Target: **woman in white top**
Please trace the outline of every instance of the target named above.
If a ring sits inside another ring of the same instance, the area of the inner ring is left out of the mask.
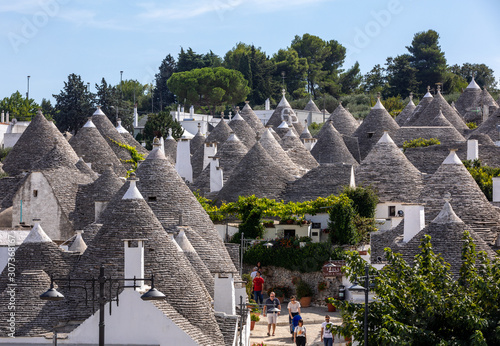
[[[298,325],[299,326],[295,327],[294,336],[294,340],[297,346],[305,346],[306,344],[306,329],[304,325],[303,327],[303,319],[299,320]]]
[[[293,334],[294,330],[292,322],[294,316],[299,315],[301,312],[301,307],[300,303],[296,300],[296,296],[292,295],[288,304],[287,308],[289,313],[290,333]]]

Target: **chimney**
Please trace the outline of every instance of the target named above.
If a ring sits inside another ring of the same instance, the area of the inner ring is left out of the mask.
[[[404,229],[403,242],[406,243],[410,241],[413,237],[425,227],[425,217],[424,206],[420,205],[404,205]]]
[[[134,106],[134,111],[133,115],[134,123],[134,128],[137,128],[138,126],[138,115],[137,102]]]
[[[350,176],[350,180],[349,187],[352,188],[356,188],[355,179],[354,168],[351,164]]]
[[[181,177],[187,181],[192,182],[193,178],[191,161],[190,146],[190,140],[184,136],[179,139],[177,147],[176,164],[175,166],[176,170]]]
[[[1,120],[0,118],[1,123],[4,123],[5,121],[5,114],[3,110],[2,109],[1,116]]]
[[[195,106],[191,105],[189,110],[190,112],[190,118],[193,118],[194,116],[194,107]]]
[[[223,312],[230,315],[236,315],[236,307],[235,300],[231,298],[235,296],[234,278],[232,273],[215,273],[214,290],[214,310],[217,312]]]
[[[211,159],[210,164],[210,192],[217,192],[221,190],[223,186],[223,171],[221,167],[219,167],[219,159],[218,157],[210,156]]]
[[[268,99],[270,98],[266,99],[265,104],[265,109],[266,111],[270,110],[270,99]]]
[[[206,168],[210,163],[210,157],[212,157],[216,155],[217,151],[217,142],[207,142],[209,143],[204,143],[204,152],[203,165],[202,170]]]
[[[160,146],[160,150],[163,152],[165,152],[164,138],[162,137],[160,137],[159,142]]]
[[[135,278],[140,279],[144,278],[144,243],[146,239],[124,239],[124,278],[131,279]],[[144,285],[144,280],[137,280],[135,283],[137,287],[137,290]],[[132,280],[126,280],[124,284],[127,286],[132,286],[135,282]]]
[[[467,160],[475,160],[479,158],[478,145],[478,140],[473,139],[469,139],[468,141],[467,139]]]
[[[5,122],[8,123],[9,123],[10,119],[9,120],[10,115],[9,117],[9,111],[6,112],[6,117]]]
[[[493,177],[492,180],[492,201],[495,202],[500,202],[500,177]]]
[[[315,145],[317,141],[317,139],[315,138],[303,138],[305,148],[311,151]]]

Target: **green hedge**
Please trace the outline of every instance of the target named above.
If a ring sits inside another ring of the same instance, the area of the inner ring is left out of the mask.
[[[279,239],[272,242],[274,247],[268,248],[263,246],[264,242],[259,243],[247,249],[243,258],[243,262],[247,264],[254,264],[260,261],[263,266],[271,265],[284,268],[292,271],[309,272],[320,271],[325,262],[330,258],[333,260],[343,259],[344,251],[342,248],[333,248],[328,242],[316,243],[308,242],[305,247],[300,248],[299,239],[295,238],[289,239]]]

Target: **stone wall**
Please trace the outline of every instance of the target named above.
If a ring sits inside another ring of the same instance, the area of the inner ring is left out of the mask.
[[[321,272],[303,273],[296,271],[291,271],[284,268],[271,266],[265,266],[263,269],[263,277],[265,281],[264,290],[265,291],[274,286],[287,286],[292,291],[292,295],[296,293],[295,287],[291,280],[295,277],[299,278],[309,284],[313,291],[312,305],[319,306],[326,306],[325,298],[330,297],[337,296],[339,287],[342,283],[342,277],[330,278],[324,278]],[[243,266],[243,273],[251,273],[253,266],[245,264]],[[327,286],[326,290],[320,291],[318,290],[318,286],[320,282],[325,282]],[[285,301],[289,301],[288,297],[286,297]]]

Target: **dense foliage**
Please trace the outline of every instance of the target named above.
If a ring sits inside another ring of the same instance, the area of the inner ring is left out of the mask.
[[[161,112],[149,114],[145,125],[142,139],[146,142],[146,148],[150,150],[152,149],[152,144],[155,137],[162,137],[166,138],[171,130],[173,138],[177,139],[181,137],[184,131],[181,125],[177,120],[173,118],[170,112],[170,108],[167,108]]]
[[[425,147],[433,145],[437,145],[441,144],[439,140],[436,138],[425,139],[420,137],[421,138],[414,139],[410,141],[405,141],[403,144],[403,152],[407,150],[406,149],[410,148]]]
[[[440,255],[433,252],[430,237],[426,236],[422,239],[421,250],[411,265],[405,262],[400,255],[386,248],[387,265],[379,271],[370,266],[370,275],[374,275],[376,300],[369,305],[368,324],[368,345],[492,345],[500,343],[500,261],[498,257],[491,261],[487,257],[485,253],[475,251],[475,245],[468,232],[464,232],[463,262],[458,279],[454,278],[450,271],[450,265],[444,261]],[[333,328],[334,332],[346,336],[352,336],[363,345],[364,304],[358,304],[347,301],[340,301],[332,299],[328,300],[334,303],[341,311],[344,324]],[[353,283],[356,277],[363,277],[365,263],[357,253],[350,252],[343,271]]]
[[[480,160],[476,160],[472,161],[468,160],[464,160],[463,162],[465,166],[489,201],[492,201],[492,195],[493,189],[492,182],[492,178],[500,176],[500,168],[486,166],[482,165]]]
[[[243,258],[243,262],[247,264],[254,264],[260,261],[263,266],[267,266],[271,265],[284,268],[292,271],[309,272],[319,271],[328,259],[336,260],[343,259],[344,251],[341,247],[334,248],[327,242],[315,243],[310,242],[310,238],[304,239],[293,237],[291,238],[283,238],[272,241],[273,246],[268,248],[263,245],[268,241],[262,241],[255,244],[247,249]],[[300,241],[309,240],[304,247],[300,247]]]
[[[31,117],[35,115],[39,107],[37,103],[32,99],[28,99],[22,96],[18,90],[9,97],[6,97],[0,100],[0,110],[6,113],[9,112],[9,116],[11,121],[14,117],[19,121],[30,121]]]

